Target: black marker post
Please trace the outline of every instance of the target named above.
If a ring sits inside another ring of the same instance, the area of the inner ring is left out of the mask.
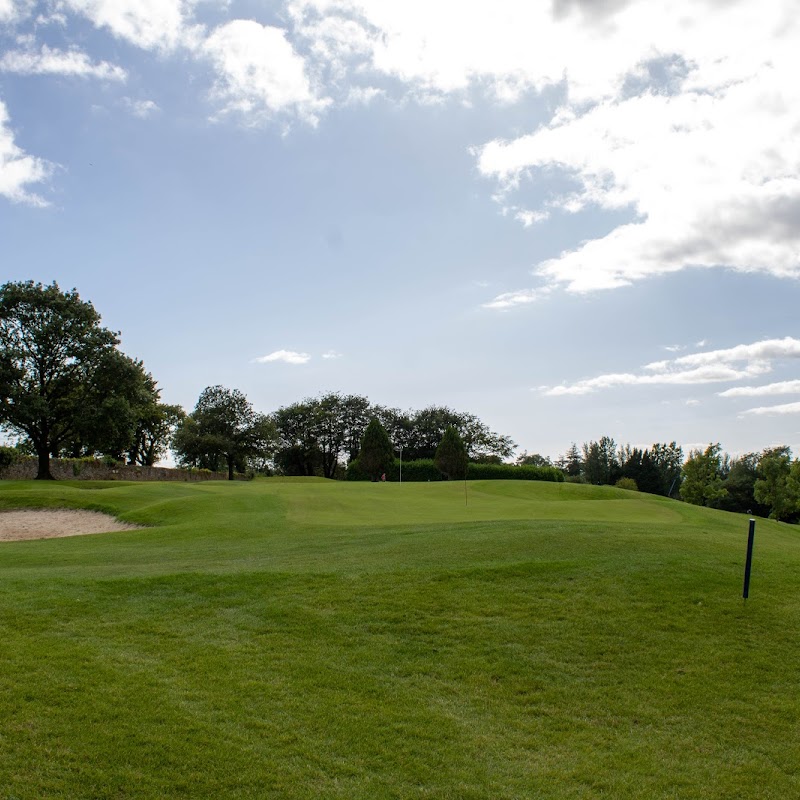
[[[755,528],[755,520],[750,518],[746,561],[744,578],[743,599],[747,600],[749,593],[749,587],[751,571],[753,549]]]

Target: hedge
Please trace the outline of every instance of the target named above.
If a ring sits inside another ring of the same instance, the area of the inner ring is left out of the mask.
[[[509,464],[487,464],[472,463],[468,464],[467,478],[473,480],[517,480],[563,482],[564,478],[563,472],[555,467],[526,465],[520,466]]]
[[[556,467],[519,466],[508,464],[487,464],[469,463],[467,477],[472,480],[523,480],[564,482],[564,474]],[[441,481],[445,478],[436,467],[432,459],[421,459],[414,461],[403,461],[402,466],[402,481],[413,482]],[[357,459],[348,466],[345,480],[362,481],[369,480],[369,475],[360,470]],[[386,471],[386,480],[395,482],[400,480],[400,462],[395,460],[393,467]]]

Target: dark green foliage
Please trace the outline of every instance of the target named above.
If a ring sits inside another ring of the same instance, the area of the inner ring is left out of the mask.
[[[662,474],[653,460],[649,450],[643,450],[627,447],[620,450],[620,465],[621,479],[631,480],[636,488],[641,491],[654,494],[664,494]],[[620,486],[619,479],[614,484]],[[624,488],[632,488],[628,486]]]
[[[705,451],[695,450],[691,451],[682,471],[682,482],[680,492],[681,498],[687,502],[697,505],[703,505],[716,508],[720,506],[727,494],[723,484],[721,446],[717,444],[709,444]]]
[[[421,482],[442,481],[443,477],[441,472],[436,468],[433,459],[418,459],[410,462],[404,459],[402,463],[402,482]],[[368,481],[371,477],[360,467],[359,458],[349,463],[346,474],[346,481]],[[401,463],[398,458],[393,463],[385,472],[388,481],[397,482],[401,480]]]
[[[680,487],[681,472],[684,459],[682,448],[673,441],[669,443],[654,443],[650,449],[650,456],[660,475],[660,487],[656,493],[666,496],[676,497]]]
[[[619,476],[619,463],[616,452],[616,445],[614,439],[604,435],[598,442],[584,443],[582,463],[584,477],[587,483],[596,484],[613,484]]]
[[[20,457],[19,451],[12,447],[0,446],[0,468],[8,467],[16,463]]]
[[[186,415],[181,406],[165,404],[158,402],[158,393],[153,399],[141,409],[137,422],[133,444],[128,450],[129,463],[145,466],[152,466],[166,454],[173,436],[179,425]]]
[[[370,404],[366,397],[329,393],[316,398],[307,399],[280,409],[273,416],[282,441],[275,458],[276,468],[285,475],[318,475],[329,478],[336,477],[342,463],[351,463],[358,457],[361,441],[371,418],[376,417],[384,427],[396,452],[403,451],[403,460],[432,459],[446,428],[451,425],[457,429],[463,440],[469,457],[476,460],[499,460],[510,455],[515,446],[509,437],[494,433],[474,415],[434,406],[418,411],[403,411]]]
[[[139,398],[141,364],[125,357],[117,349],[117,335],[100,325],[100,316],[89,302],[82,301],[76,291],[62,292],[55,282],[49,286],[27,281],[6,283],[0,289],[0,424],[29,440],[38,458],[38,479],[52,479],[49,464],[50,455],[75,449],[77,442],[81,449],[125,449],[129,445],[133,427],[133,409]]]
[[[256,413],[247,399],[240,391],[227,389],[221,386],[211,386],[203,391],[193,412],[180,423],[173,439],[173,447],[181,465],[203,468],[218,471],[223,463],[227,465],[229,480],[233,480],[235,472],[246,472],[249,458],[260,457],[269,452],[274,445],[275,435],[274,425],[266,416]]]
[[[550,458],[537,453],[529,454],[525,451],[519,456],[518,456],[515,462],[518,466],[554,466]],[[501,463],[500,461],[495,463]]]
[[[394,454],[391,442],[386,431],[377,418],[373,417],[366,429],[362,440],[358,459],[359,469],[366,473],[372,481],[376,481],[391,468],[394,462]]]
[[[754,497],[756,501],[770,508],[769,518],[783,521],[795,519],[798,509],[798,500],[800,500],[800,487],[793,477],[790,449],[785,446],[765,450],[760,457],[757,470],[758,478],[754,485]]]
[[[343,395],[337,392],[330,392],[317,398],[309,398],[278,410],[273,416],[280,438],[280,446],[275,458],[276,468],[285,475],[320,475],[327,478],[335,478],[344,457],[351,461],[357,457],[361,441],[370,418],[370,404],[367,398],[355,395]]]
[[[467,479],[472,480],[515,480],[561,482],[565,481],[565,474],[555,467],[520,466],[509,464],[475,463],[469,462],[467,468]],[[443,480],[443,476],[432,459],[419,459],[412,461],[402,461],[402,482],[430,482]],[[359,481],[371,480],[360,467],[357,459],[348,466],[346,480]],[[400,462],[396,459],[393,464],[386,472],[387,480],[394,482],[400,480]]]
[[[376,412],[391,438],[396,448],[402,448],[409,461],[436,457],[435,453],[447,427],[455,427],[462,439],[469,459],[481,459],[488,456],[509,457],[516,446],[510,438],[496,433],[473,414],[456,411],[447,407],[431,406],[419,411],[402,412],[396,409],[379,408]]]
[[[146,372],[141,361],[128,358],[115,349],[104,355],[98,371],[96,381],[86,388],[84,411],[70,440],[64,442],[58,453],[62,456],[76,458],[95,456],[108,456],[122,463],[128,451],[135,447],[139,423],[157,403],[159,392],[152,376]]]
[[[434,461],[437,468],[450,480],[457,480],[466,478],[468,458],[464,442],[455,427],[449,425],[445,430],[441,441],[436,450]]]
[[[564,473],[554,466],[519,466],[512,464],[485,464],[469,463],[467,470],[467,478],[471,480],[516,480],[537,481],[564,482],[565,478]]]
[[[578,478],[582,475],[583,469],[583,464],[580,451],[574,441],[565,454],[558,459],[555,465],[568,476],[574,478]]]
[[[758,475],[757,471],[760,455],[756,453],[747,453],[737,458],[731,459],[727,473],[722,484],[728,495],[721,499],[720,507],[724,510],[766,517],[770,511],[769,505],[764,505],[756,501],[754,495],[754,488]]]

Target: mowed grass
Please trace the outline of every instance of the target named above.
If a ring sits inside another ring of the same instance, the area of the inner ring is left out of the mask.
[[[0,509],[27,507],[91,508],[149,527],[139,531],[0,545],[0,798],[725,798],[800,798],[800,528],[758,520],[750,600],[740,599],[748,519],[613,488],[518,482],[471,482],[465,506],[463,484],[349,484],[309,479],[228,484],[0,483]]]

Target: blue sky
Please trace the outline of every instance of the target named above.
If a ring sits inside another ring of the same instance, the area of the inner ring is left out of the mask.
[[[191,409],[203,387],[218,383],[244,391],[261,412],[330,390],[363,394],[375,402],[407,409],[442,403],[475,414],[527,450],[553,456],[603,434],[639,446],[675,439],[687,449],[717,440],[732,454],[787,443],[800,452],[800,282],[800,25],[791,0],[644,3],[640,0],[496,0],[491,6],[430,0],[287,0],[280,2],[221,0],[0,0],[0,280],[55,281],[92,301],[129,355],[141,358],[160,384],[163,399]]]

